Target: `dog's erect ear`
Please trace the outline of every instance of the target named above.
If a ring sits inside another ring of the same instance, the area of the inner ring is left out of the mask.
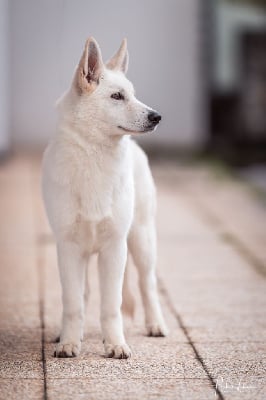
[[[79,90],[89,92],[93,91],[97,87],[103,68],[103,63],[100,49],[96,41],[92,36],[86,40],[84,51],[83,53],[77,69],[77,75],[75,80]]]
[[[127,70],[128,70],[129,56],[127,48],[127,40],[124,38],[119,49],[115,55],[106,63],[107,68],[114,70],[118,70],[121,71],[126,74]]]

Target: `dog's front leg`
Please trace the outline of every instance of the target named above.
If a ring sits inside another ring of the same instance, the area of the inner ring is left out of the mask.
[[[131,355],[130,349],[125,341],[123,330],[123,324],[121,312],[122,294],[122,289],[124,273],[127,255],[127,245],[126,238],[122,240],[113,240],[106,245],[101,251],[99,255],[99,272],[101,292],[101,320],[103,340],[106,354],[108,357],[121,358],[129,358]]]
[[[70,242],[62,242],[57,245],[58,261],[59,268],[62,287],[63,313],[62,324],[62,328],[60,336],[60,340],[55,351],[55,356],[60,357],[74,357],[79,354],[81,346],[81,341],[83,334],[84,306],[84,290],[85,270],[88,261],[84,255],[81,248],[76,243]]]

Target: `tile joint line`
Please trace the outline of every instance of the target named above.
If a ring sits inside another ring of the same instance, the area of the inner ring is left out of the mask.
[[[220,218],[215,215],[214,212],[209,210],[204,201],[197,199],[197,203],[191,196],[191,192],[187,192],[190,202],[195,210],[199,212],[201,218],[211,227],[217,228],[218,227],[223,231],[217,234],[219,239],[224,241],[230,245],[232,249],[234,249],[256,273],[265,278],[266,276],[265,266],[263,264],[258,258],[254,252],[249,248],[246,245],[242,240],[231,231],[226,228]]]
[[[43,250],[42,243],[37,242],[36,245],[37,251],[36,262],[38,282],[39,306],[39,313],[41,332],[41,352],[43,375],[43,400],[48,400],[47,391],[47,374],[45,352],[45,332],[44,309],[44,288],[43,281],[44,283],[43,270],[44,272],[43,263]],[[32,202],[32,206],[34,214],[34,219],[35,231],[38,232],[37,223],[36,225],[37,217],[37,205],[34,199],[34,177],[35,176],[31,175]]]
[[[191,346],[196,358],[201,365],[205,372],[211,384],[214,389],[216,394],[216,398],[220,400],[224,400],[224,397],[221,392],[219,388],[217,387],[215,382],[213,378],[203,360],[199,353],[188,332],[183,322],[181,317],[176,310],[167,291],[163,282],[162,278],[158,276],[158,284],[159,290],[162,296],[165,300],[166,304],[178,323],[178,324],[186,337],[190,346]]]
[[[44,388],[43,400],[47,400],[48,399],[47,394],[47,372],[46,367],[45,346],[45,332],[44,311],[44,293],[43,280],[44,282],[43,276],[42,259],[40,255],[41,251],[40,247],[38,250],[39,256],[38,264],[39,268],[38,267],[39,285],[39,310],[41,329],[41,345],[43,376],[43,390]]]

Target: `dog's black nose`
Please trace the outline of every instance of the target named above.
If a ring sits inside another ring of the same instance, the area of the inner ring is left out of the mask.
[[[148,116],[148,120],[153,123],[156,124],[158,124],[160,122],[161,118],[161,117],[157,112],[153,111],[149,112]]]

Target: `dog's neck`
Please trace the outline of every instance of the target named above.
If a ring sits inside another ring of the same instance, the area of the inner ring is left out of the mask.
[[[57,135],[57,139],[62,140],[66,140],[71,142],[77,145],[81,148],[87,153],[89,157],[97,156],[97,159],[100,154],[107,153],[109,157],[120,157],[126,154],[127,152],[128,145],[130,141],[130,136],[128,135],[115,136],[113,135],[104,134],[98,131],[96,127],[88,127],[88,129],[79,129],[75,124],[71,124],[69,120],[60,119],[58,123]]]

